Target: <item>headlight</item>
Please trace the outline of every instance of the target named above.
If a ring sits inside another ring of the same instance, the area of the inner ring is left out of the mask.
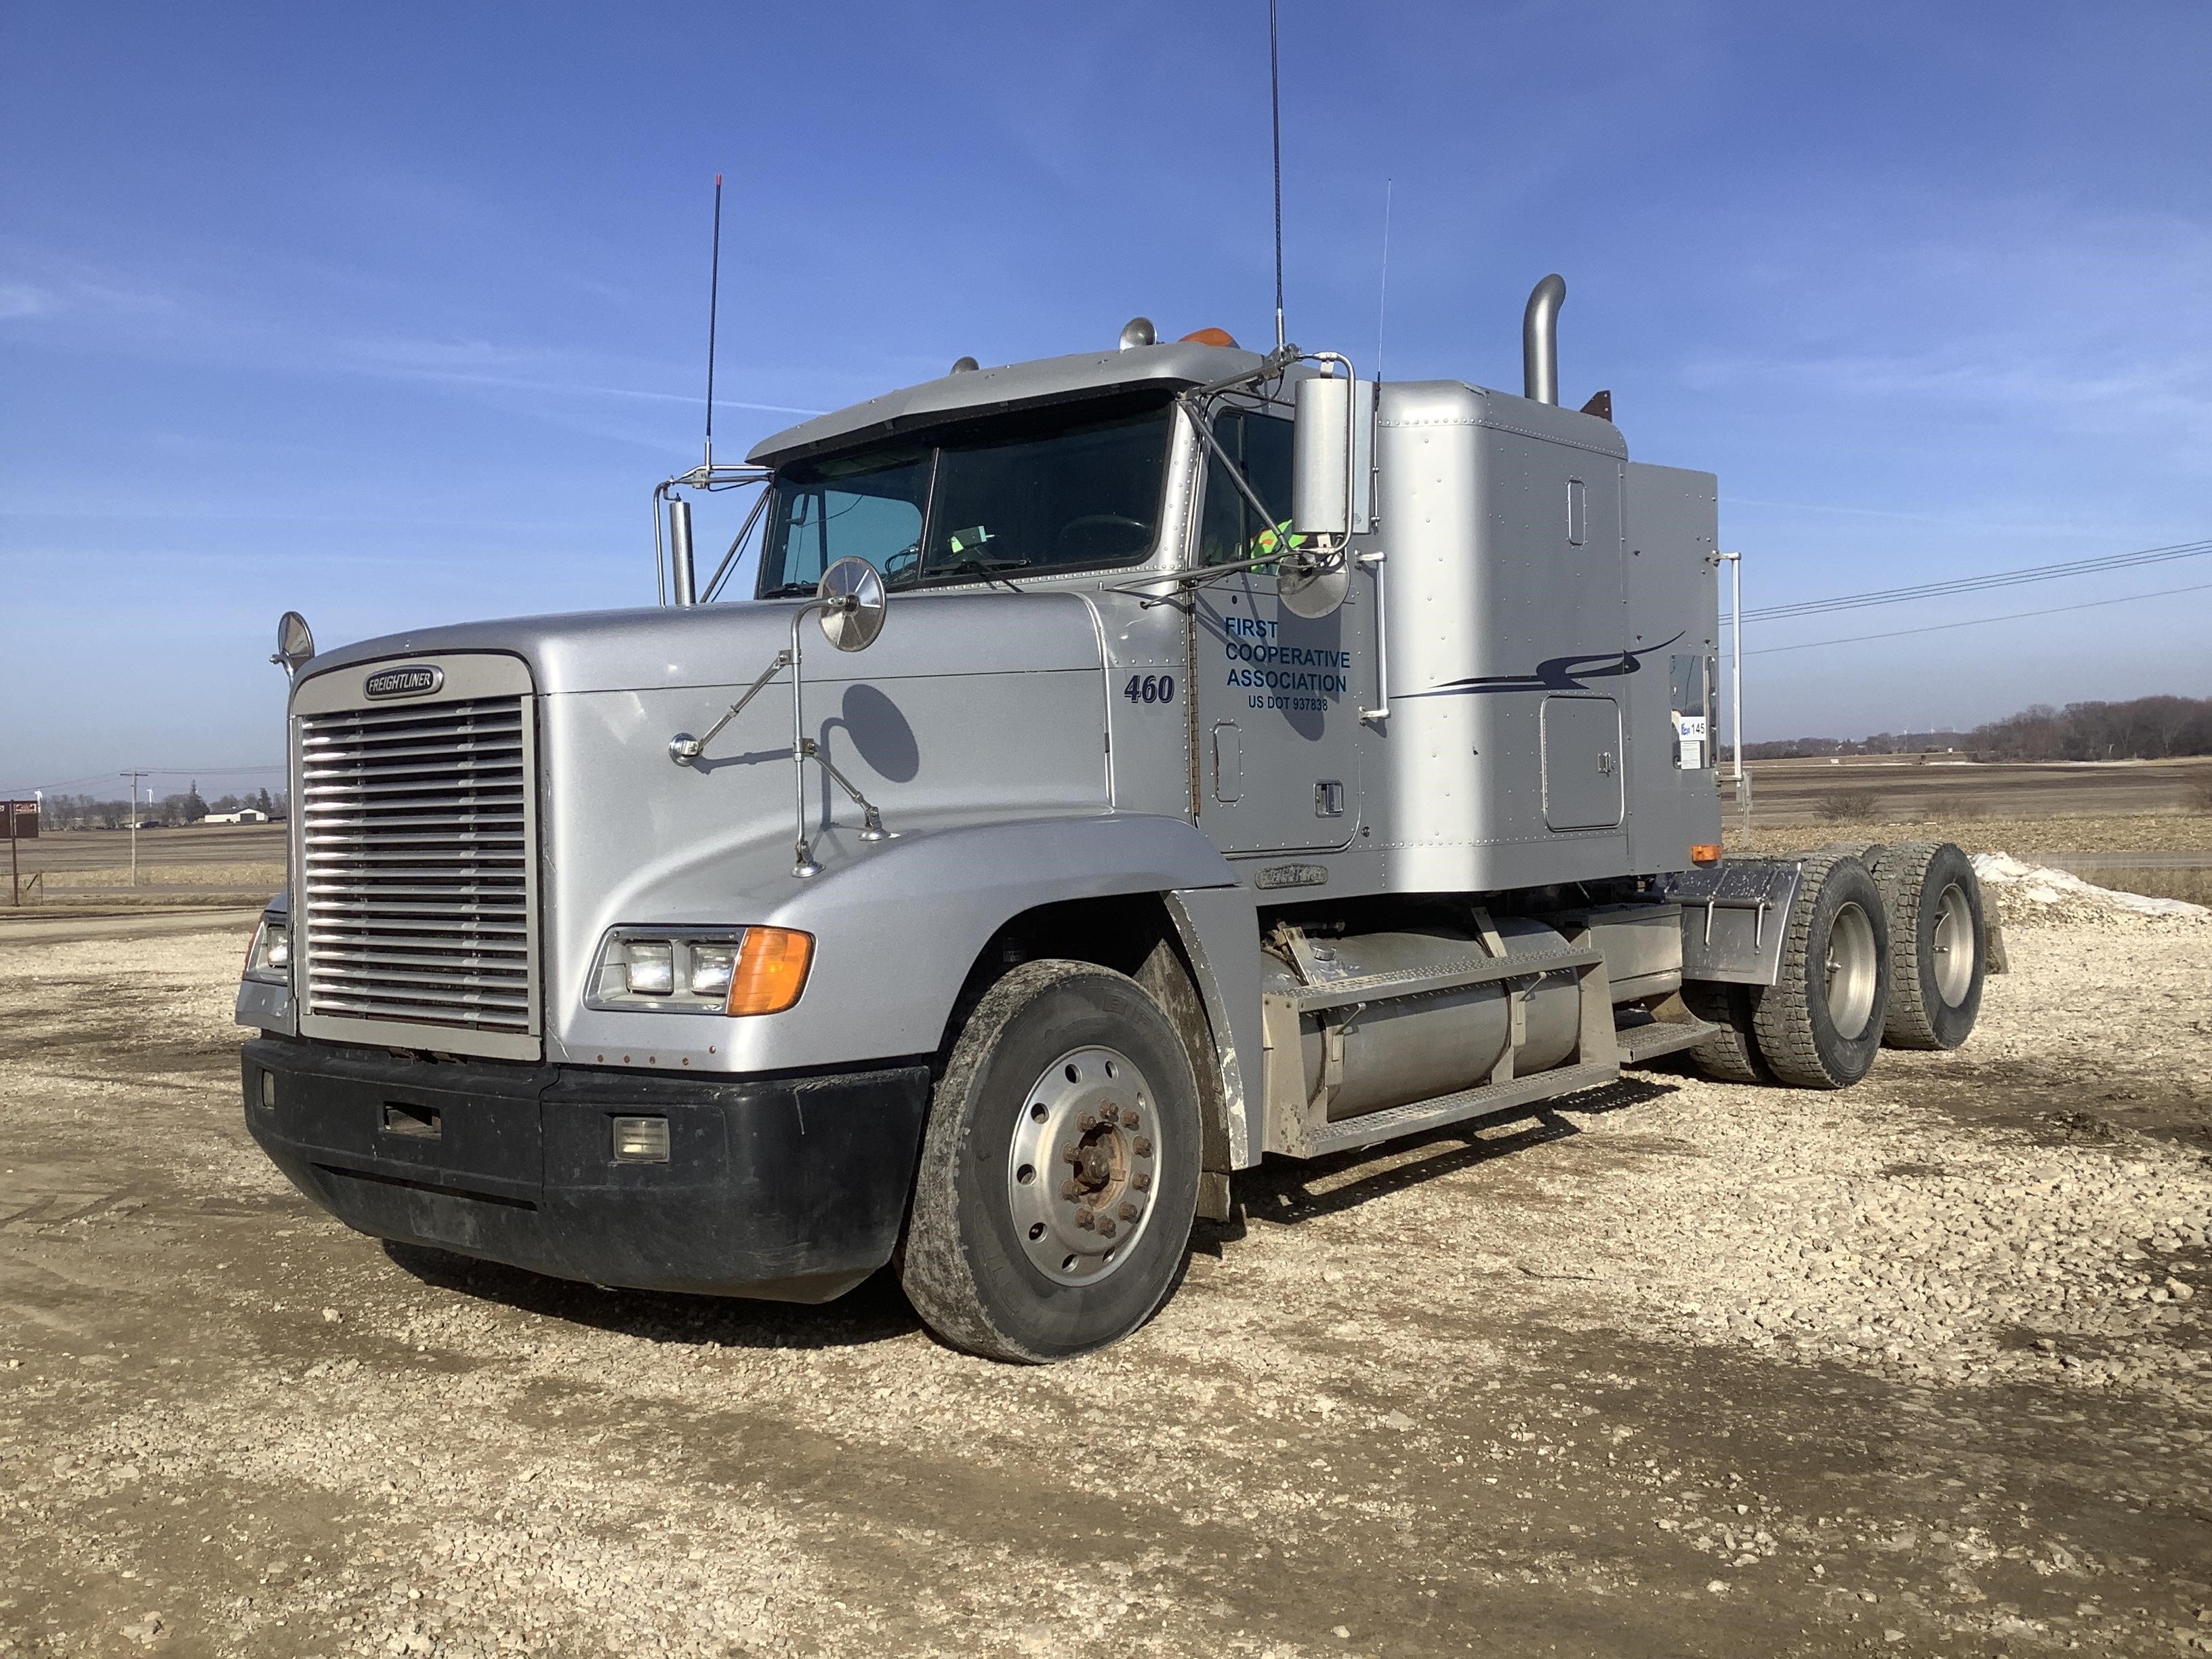
[[[281,984],[289,983],[289,934],[288,922],[264,915],[258,925],[248,952],[243,976],[261,982]]]
[[[621,951],[626,994],[633,995],[667,996],[674,990],[673,964],[675,947],[672,941],[634,940],[626,942]]]
[[[608,1010],[749,1015],[781,1012],[798,1001],[811,967],[812,936],[793,930],[761,927],[736,930],[696,930],[623,927],[610,930],[600,948],[586,1002],[592,1007]]]

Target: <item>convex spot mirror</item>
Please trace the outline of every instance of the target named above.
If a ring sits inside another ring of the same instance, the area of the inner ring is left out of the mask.
[[[859,652],[870,647],[882,633],[887,610],[887,594],[880,573],[865,560],[849,556],[833,562],[824,573],[817,586],[816,602],[821,608],[818,621],[828,641],[842,652]]]
[[[1341,550],[1333,553],[1313,553],[1294,550],[1285,556],[1277,568],[1277,592],[1281,607],[1302,619],[1313,620],[1331,615],[1344,604],[1349,588],[1350,557]]]
[[[289,677],[316,653],[311,629],[303,616],[295,611],[287,611],[280,618],[277,632],[277,650],[270,660],[282,666]]]
[[[1291,522],[1292,533],[1308,538],[1330,538],[1340,545],[1348,535],[1366,533],[1371,527],[1371,450],[1375,386],[1345,376],[1315,376],[1295,383]]]

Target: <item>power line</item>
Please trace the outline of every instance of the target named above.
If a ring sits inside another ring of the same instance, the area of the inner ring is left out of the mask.
[[[2070,613],[2083,609],[2135,602],[2148,599],[2209,591],[2212,591],[2212,582],[2168,590],[2094,600],[2024,612],[1969,619],[1875,634],[1760,648],[1745,653],[1747,656],[1814,648],[1841,644],[1863,642],[2027,618]]]
[[[1914,601],[2166,562],[2212,553],[2212,538],[2008,572],[1994,573],[1917,586],[1770,606],[1744,612],[1746,621],[1769,621]]]

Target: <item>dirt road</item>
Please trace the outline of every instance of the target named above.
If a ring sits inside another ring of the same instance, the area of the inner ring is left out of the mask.
[[[261,1161],[240,1126],[229,1008],[240,944],[233,933],[0,946],[0,1655],[726,1654],[2026,1654],[2212,1650],[2212,926],[2172,925],[2019,933],[1974,1045],[1956,1055],[1887,1054],[1869,1085],[1834,1097],[1718,1086],[1659,1070],[1517,1124],[1243,1179],[1247,1228],[1207,1234],[1182,1291],[1151,1328],[1104,1356],[1048,1370],[994,1366],[937,1347],[884,1285],[813,1310],[617,1294],[374,1244],[315,1212]]]

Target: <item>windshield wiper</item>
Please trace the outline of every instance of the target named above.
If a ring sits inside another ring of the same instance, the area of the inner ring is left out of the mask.
[[[1018,592],[1021,591],[1012,580],[1005,578],[1000,572],[1030,568],[1035,562],[1025,559],[988,559],[969,556],[951,564],[934,567],[930,574],[933,575],[975,574],[988,581],[999,580],[1011,591]]]
[[[761,592],[757,597],[763,599],[811,595],[817,592],[818,584],[797,581],[782,584]]]

